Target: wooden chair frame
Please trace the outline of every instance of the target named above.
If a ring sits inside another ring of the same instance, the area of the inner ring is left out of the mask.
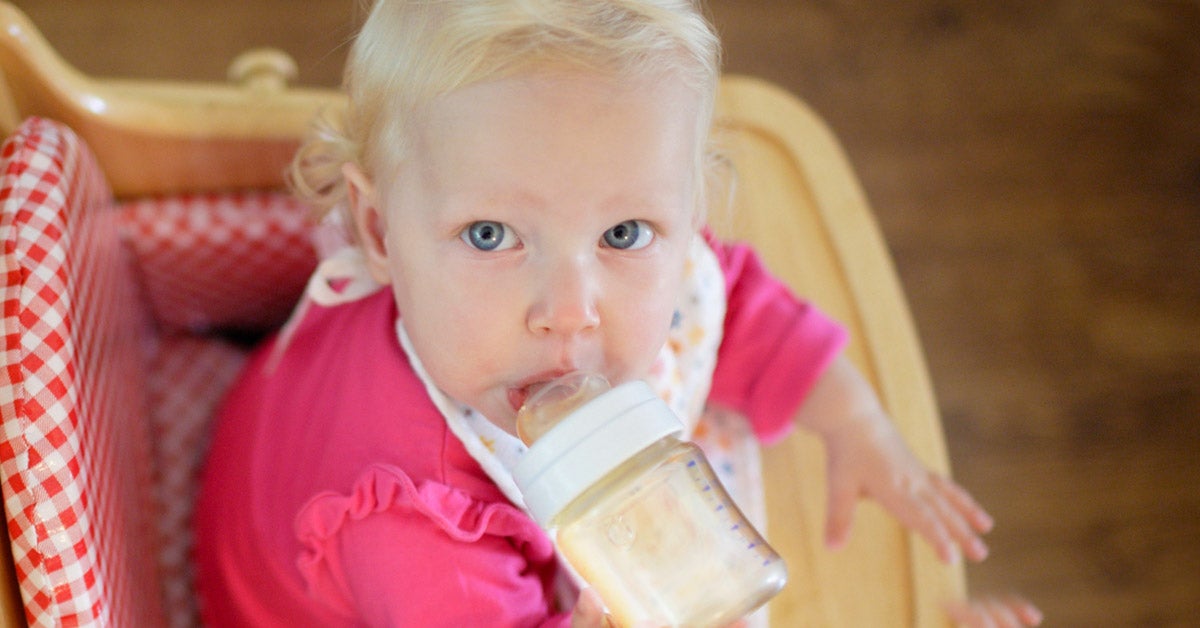
[[[922,352],[890,256],[843,150],[821,119],[796,98],[758,79],[728,75],[721,83],[716,131],[737,171],[732,214],[715,213],[714,226],[721,235],[752,241],[775,273],[851,330],[849,356],[871,381],[916,454],[935,469],[949,471],[945,443]],[[343,97],[333,90],[287,88],[281,71],[251,60],[240,84],[90,79],[64,62],[16,8],[0,2],[0,129],[7,135],[24,116],[37,115],[67,123],[91,146],[118,197],[281,186],[284,169],[316,110],[344,106]],[[825,482],[823,451],[814,437],[800,432],[765,451],[769,527],[767,535],[789,562],[791,582],[770,607],[775,626],[946,626],[942,603],[965,593],[963,569],[940,564],[926,545],[875,506],[861,507],[850,546],[834,553],[823,548]],[[15,598],[11,565],[0,573],[0,611],[11,624],[23,623],[20,600]]]

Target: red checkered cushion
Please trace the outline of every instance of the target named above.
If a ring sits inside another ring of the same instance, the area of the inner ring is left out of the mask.
[[[265,333],[286,319],[316,262],[305,207],[282,193],[254,192],[143,199],[116,205],[91,155],[69,128],[36,118],[25,123],[3,148],[2,208],[5,367],[0,386],[3,431],[0,435],[0,472],[18,576],[30,625],[192,626],[197,622],[190,567],[192,501],[213,411],[244,360],[245,347],[233,341]],[[162,597],[146,594],[161,585]]]
[[[160,556],[164,598],[172,627],[194,626],[198,615],[192,590],[194,575],[189,557],[194,543],[190,525],[199,469],[207,444],[211,418],[224,392],[240,370],[245,350],[214,331],[250,339],[283,323],[299,298],[317,261],[309,235],[309,209],[289,195],[278,192],[239,192],[136,199],[124,204],[119,212],[121,239],[134,256],[143,295],[159,331],[146,382],[147,406],[154,434]]]
[[[299,297],[317,260],[308,233],[308,208],[289,195],[272,191],[139,199],[126,204],[122,211],[123,230],[127,244],[137,258],[147,299],[158,322],[166,328],[202,332],[213,330],[241,330],[260,331],[281,325]]]
[[[109,191],[91,154],[70,130],[45,120],[31,119],[4,144],[0,158],[0,233],[3,237],[3,306],[4,366],[0,386],[0,473],[16,570],[29,624],[35,626],[107,625],[160,626],[165,618],[157,597],[146,593],[157,589],[156,535],[152,532],[150,427],[143,408],[144,342],[148,326],[117,236],[117,217]]]
[[[194,571],[190,558],[193,545],[193,536],[190,523],[198,485],[196,479],[207,446],[211,418],[226,389],[240,371],[246,354],[242,347],[213,336],[201,336],[178,332],[165,334],[158,342],[158,349],[151,360],[146,384],[147,404],[154,437],[154,458],[158,474],[154,489],[158,505],[157,524],[161,547],[159,555],[164,600],[170,626],[183,627],[197,625],[198,612],[193,591]]]

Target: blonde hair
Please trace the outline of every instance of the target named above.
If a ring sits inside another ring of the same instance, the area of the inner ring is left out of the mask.
[[[367,173],[392,172],[410,155],[413,123],[420,108],[439,96],[474,83],[506,77],[541,66],[563,67],[611,74],[637,76],[673,75],[683,80],[700,98],[698,138],[707,138],[720,65],[719,41],[695,0],[377,0],[350,53],[343,81],[349,104],[341,120],[327,112],[316,120],[312,133],[297,153],[288,176],[295,192],[322,214],[345,203],[346,185],[340,170],[343,163],[354,163]],[[697,146],[697,173],[704,173],[707,150],[705,145]]]

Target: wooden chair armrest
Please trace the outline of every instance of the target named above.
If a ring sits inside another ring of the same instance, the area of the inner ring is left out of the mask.
[[[847,354],[877,389],[883,403],[918,456],[936,470],[948,471],[948,459],[940,421],[922,351],[887,248],[842,148],[819,117],[795,97],[764,82],[746,77],[728,76],[723,80],[717,122],[719,136],[736,168],[736,204],[730,217],[714,216],[719,233],[752,242],[773,272],[848,328],[852,338]],[[927,546],[874,505],[860,508],[850,546],[835,554],[823,549],[825,476],[822,448],[813,436],[799,432],[766,452],[764,473],[768,490],[768,536],[791,565],[791,582],[771,608],[777,625],[867,626],[899,625],[946,626],[942,602],[963,595],[963,569],[941,565]]]
[[[325,107],[344,107],[344,99],[332,90],[284,88],[282,82],[251,80],[242,85],[101,79],[85,76],[66,63],[49,45],[24,14],[8,3],[0,3],[0,64],[4,75],[0,90],[0,130],[8,135],[26,115],[50,117],[68,125],[89,142],[118,197],[230,189],[277,187],[300,139],[315,113]]]

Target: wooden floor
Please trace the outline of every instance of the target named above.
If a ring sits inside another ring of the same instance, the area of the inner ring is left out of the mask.
[[[1037,599],[1053,626],[1200,626],[1200,36],[1200,4],[1190,0],[1015,0],[1004,2],[977,0],[711,0],[709,7],[727,43],[727,69],[768,77],[802,96],[824,115],[843,141],[864,183],[896,259],[926,349],[947,428],[956,475],[989,506],[998,519],[991,560],[969,572],[974,589],[1019,589]],[[301,83],[335,85],[348,39],[361,16],[358,0],[211,0],[112,0],[102,3],[18,0],[68,60],[90,74],[219,79],[233,53],[255,45],[284,47],[301,62]]]

